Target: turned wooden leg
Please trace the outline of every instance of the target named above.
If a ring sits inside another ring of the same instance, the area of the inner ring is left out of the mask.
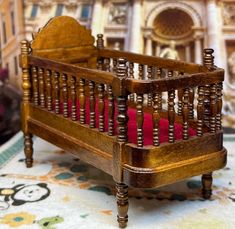
[[[24,151],[26,158],[26,164],[27,168],[31,168],[33,164],[33,147],[32,134],[24,134]]]
[[[212,182],[213,180],[212,175],[212,171],[211,173],[203,174],[202,177],[202,194],[204,199],[210,199],[210,198],[212,194]]]
[[[127,226],[128,218],[127,211],[128,213],[128,186],[122,183],[116,183],[117,195],[116,193],[117,202],[118,212],[117,219],[120,228],[125,228]]]

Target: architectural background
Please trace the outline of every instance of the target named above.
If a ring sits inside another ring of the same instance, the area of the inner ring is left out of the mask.
[[[25,37],[30,41],[32,38],[31,34],[36,32],[42,26],[53,16],[66,15],[72,16],[81,22],[85,26],[92,29],[93,35],[99,33],[103,33],[105,37],[106,46],[149,55],[159,55],[162,49],[168,46],[173,39],[176,44],[176,49],[181,60],[191,61],[198,63],[202,63],[202,49],[208,47],[215,49],[215,61],[216,65],[225,69],[226,71],[224,87],[224,99],[225,99],[223,111],[225,115],[224,125],[235,127],[235,0],[180,0],[176,1],[166,0],[133,0],[129,1],[123,0],[50,0],[0,0],[0,38],[1,53],[0,62],[3,68],[8,68],[10,75],[10,82],[20,87],[20,76],[18,67],[19,42]]]

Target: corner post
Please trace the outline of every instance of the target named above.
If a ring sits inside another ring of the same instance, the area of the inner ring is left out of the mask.
[[[125,79],[128,75],[127,70],[127,60],[123,58],[119,58],[117,62],[117,76],[121,81],[120,93],[118,97],[117,96],[118,110],[117,122],[118,124],[118,133],[117,140],[118,142],[114,148],[113,163],[113,176],[116,183],[117,194],[116,195],[117,202],[118,212],[117,220],[120,228],[124,228],[127,226],[128,218],[127,211],[128,213],[128,186],[123,183],[123,175],[122,164],[124,160],[124,147],[128,140],[128,132],[127,125],[128,121],[127,110],[127,102],[128,96],[125,87]]]
[[[205,87],[204,102],[204,106],[205,110],[204,111],[204,120],[206,124],[209,124],[211,134],[216,132],[216,125],[217,105],[216,84],[212,84],[210,85],[206,85]],[[212,194],[212,183],[213,181],[212,172],[208,172],[210,173],[203,174],[202,177],[202,192],[203,198],[207,199],[211,199],[210,198]],[[212,49],[204,49],[204,59],[203,57],[204,65],[208,68],[209,72],[214,70],[214,58],[213,54],[214,50]]]
[[[28,56],[30,52],[30,47],[28,41],[24,40],[21,43],[21,57],[22,77],[22,78],[23,100],[21,110],[22,113],[21,117],[22,126],[22,130],[24,134],[24,150],[26,158],[26,165],[28,168],[32,167],[33,159],[32,157],[33,153],[33,148],[32,135],[28,130],[28,126],[27,121],[29,113],[29,104],[31,100],[31,89],[30,74],[30,70],[28,62]]]

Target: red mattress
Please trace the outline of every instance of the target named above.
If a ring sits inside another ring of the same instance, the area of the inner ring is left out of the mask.
[[[136,113],[136,109],[130,108],[128,108],[128,112],[127,113],[129,118],[128,125],[128,142],[136,144],[137,142],[137,134]],[[144,139],[144,144],[145,146],[154,144],[153,143],[153,128],[152,115],[148,113],[144,113],[143,133]],[[160,136],[160,143],[167,142],[168,142],[168,128],[169,124],[167,119],[161,119],[160,122],[160,132],[159,130]],[[174,126],[175,128],[175,140],[182,139],[182,125],[177,123],[176,122]],[[106,99],[105,104],[105,130],[107,133],[108,129],[108,102]],[[88,124],[89,126],[90,120],[90,113],[89,100],[87,100],[86,103],[86,124]],[[97,99],[95,111],[96,115],[96,128],[100,127],[99,126],[98,100]],[[116,117],[118,113],[117,108],[115,105],[115,116],[114,120],[115,134],[117,134],[117,126]],[[196,130],[189,128],[189,136],[193,136],[196,135]],[[68,111],[69,114],[71,114],[71,102],[69,102]],[[79,121],[79,101],[77,104],[77,109],[78,119]],[[61,113],[63,113],[63,106],[61,103]]]

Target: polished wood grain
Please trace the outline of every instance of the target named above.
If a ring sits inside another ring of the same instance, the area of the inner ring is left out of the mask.
[[[36,34],[32,42],[22,41],[21,46],[20,64],[22,68],[22,85],[23,91],[22,114],[22,128],[24,135],[24,149],[27,167],[31,167],[33,162],[33,134],[46,140],[101,170],[111,175],[116,183],[117,192],[118,222],[120,227],[126,227],[128,219],[128,186],[139,188],[156,188],[198,175],[202,175],[202,196],[207,199],[212,195],[212,172],[225,166],[226,162],[226,151],[223,147],[223,137],[221,129],[222,83],[224,79],[224,70],[214,66],[213,49],[204,49],[203,65],[120,51],[104,48],[104,38],[102,34],[97,35],[96,48],[94,44],[95,40],[91,35],[91,31],[80,25],[76,20],[66,16],[54,18]],[[137,144],[130,143],[128,137],[128,108],[134,108],[136,112]],[[152,117],[152,127],[153,138],[151,145],[144,145],[144,131],[145,113],[149,113]],[[167,119],[169,123],[168,142],[160,142],[160,118]],[[174,127],[176,123],[182,125],[182,139],[175,140]],[[162,93],[168,94],[167,110],[163,109]],[[196,136],[189,136],[189,127],[197,131]],[[176,92],[178,92],[178,112],[175,106]],[[98,105],[98,114],[95,113],[96,101]],[[109,127],[105,130],[105,117]],[[94,125],[98,116],[99,126]],[[90,115],[90,120],[86,123],[87,115]],[[197,108],[197,115],[194,115],[194,108]],[[118,125],[115,130],[115,118]],[[80,111],[76,110],[78,102]],[[86,102],[89,107],[87,111]]]

